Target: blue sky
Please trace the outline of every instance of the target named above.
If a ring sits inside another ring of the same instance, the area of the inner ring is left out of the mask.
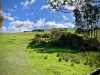
[[[13,0],[0,0],[2,3],[2,11],[1,11],[5,19],[3,23],[3,25],[1,29],[4,32],[21,32],[29,30],[37,29],[41,29],[39,28],[43,29],[58,28],[73,28],[74,26],[73,21],[74,23],[74,18],[73,13],[64,13],[52,10],[49,5],[46,1],[47,0],[15,0],[17,1]],[[73,10],[73,7],[70,7],[66,6],[67,9],[69,9]]]

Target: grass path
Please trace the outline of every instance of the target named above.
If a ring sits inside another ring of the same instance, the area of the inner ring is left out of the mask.
[[[26,49],[28,41],[30,38],[28,35],[27,37],[21,34],[17,34],[17,37],[16,34],[2,34],[4,35],[0,35],[0,40],[1,38],[0,43],[0,75],[29,75],[28,72],[29,74],[27,63],[27,57],[25,49]]]

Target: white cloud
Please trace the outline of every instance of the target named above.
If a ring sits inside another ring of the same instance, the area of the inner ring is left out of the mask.
[[[34,16],[33,13],[28,14],[30,13],[26,13],[26,17],[27,16],[31,15],[33,17]]]
[[[26,16],[28,16],[28,13],[26,13]]]
[[[33,15],[33,13],[30,14]]]
[[[29,1],[25,0],[27,1],[21,2],[21,5],[23,5],[23,9],[29,9],[28,4],[29,6]]]
[[[65,5],[64,7],[69,10],[74,10],[75,8],[75,6],[71,6]]]
[[[4,26],[2,26],[0,29],[1,32],[4,32],[8,29]]]
[[[27,19],[26,21],[19,21],[19,20],[8,23],[10,24],[8,28],[11,32],[21,32],[29,30],[33,28],[34,24],[34,23]]]
[[[64,14],[63,16],[63,20],[69,20]]]
[[[13,9],[8,9],[8,11],[16,11]]]
[[[21,5],[23,5],[23,9],[29,9],[28,5],[30,5],[34,3],[35,1],[36,0],[31,0],[30,2],[27,0],[23,1],[25,2],[21,2]]]
[[[19,7],[16,5],[14,5],[14,8],[17,9]]]
[[[75,26],[75,25],[69,22],[70,23],[65,23],[68,29],[69,28],[74,28]]]
[[[45,18],[40,18],[35,24],[34,23],[35,27],[39,29],[40,27],[41,29],[41,25],[43,27],[45,22]]]
[[[42,28],[40,27],[43,26],[45,22],[45,19],[43,18],[41,18],[35,23],[27,19],[26,21],[18,21],[20,20],[14,21],[9,23],[9,28],[8,26],[9,31],[14,32],[21,32],[29,30],[33,30],[34,27],[38,28]]]
[[[10,21],[14,21],[14,20],[19,18],[14,16],[13,18],[11,15],[11,13],[5,13],[1,11],[2,15],[3,13],[4,18]]]
[[[56,23],[55,21],[49,21],[45,23],[44,27],[45,29],[58,28],[64,28],[65,26],[64,25],[60,23]]]
[[[58,28],[73,28],[75,25],[71,23],[62,23],[64,22],[60,23],[56,23],[55,21],[49,21],[45,23],[44,27],[45,29]]]
[[[40,18],[40,19],[35,22],[35,23],[27,19],[26,21],[19,21],[19,20],[11,22],[9,24],[8,30],[12,32],[21,32],[29,30],[33,30],[34,28],[38,29],[42,28],[45,29],[58,28],[71,28],[75,27],[75,25],[71,23],[67,23],[61,22],[57,23],[56,21],[46,21],[46,19],[44,18]]]
[[[50,6],[48,3],[48,5],[44,5],[41,7],[41,11],[42,9],[46,9],[50,8]]]
[[[49,9],[49,8],[53,11],[49,13],[57,12],[56,11],[56,10],[51,8],[49,4],[48,5],[44,5],[40,8],[41,10],[45,9]]]
[[[34,3],[35,1],[36,0],[31,0],[30,4]]]

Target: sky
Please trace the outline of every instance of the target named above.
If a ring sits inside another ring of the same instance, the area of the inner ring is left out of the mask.
[[[5,19],[3,23],[2,29],[1,27],[2,32],[20,32],[32,30],[37,29],[44,29],[59,28],[72,28],[76,26],[73,23],[75,18],[74,17],[73,13],[64,13],[57,11],[51,9],[47,1],[46,3],[46,0],[0,0],[2,3],[2,8],[1,12],[3,15]],[[73,7],[70,7],[66,6],[67,9],[73,10]]]

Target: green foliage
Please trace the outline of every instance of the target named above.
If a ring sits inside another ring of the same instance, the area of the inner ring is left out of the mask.
[[[82,36],[91,37],[92,38],[93,37],[92,33],[94,28],[98,27],[99,24],[98,24],[100,16],[100,8],[99,10],[100,6],[99,7],[100,3],[99,0],[80,0],[82,1],[76,0],[62,0],[64,1],[56,0],[47,0],[47,1],[49,4],[51,8],[52,9],[56,9],[54,10],[60,11],[64,13],[71,13],[73,12],[68,9],[64,8],[64,5],[71,6],[76,6],[73,11],[75,18],[75,22],[74,20],[77,29],[78,28],[89,30],[92,32],[90,34],[88,31],[84,33],[87,34]],[[94,34],[94,38],[97,38],[98,33],[97,35],[97,28],[95,33],[94,31],[95,36]]]
[[[89,62],[84,62],[84,65],[87,65],[88,63]]]
[[[98,41],[99,40],[93,39],[85,39],[82,37],[75,34],[67,33],[62,33],[61,32],[60,37],[57,37],[57,36],[53,34],[53,36],[55,36],[58,38],[55,40],[53,39],[50,43],[52,44],[50,45],[61,46],[61,47],[68,46],[72,48],[72,49],[76,49],[84,51],[85,50],[98,50],[98,48],[100,44]],[[58,39],[58,40],[57,41],[57,39]]]
[[[34,44],[45,44],[45,41],[41,38],[36,38],[32,41],[33,43]]]
[[[41,38],[43,36],[40,34],[36,34],[36,38]]]
[[[30,46],[34,44],[38,45],[41,44],[49,44],[53,46],[55,46],[59,47],[57,46],[62,47],[70,47],[70,48],[75,50],[88,51],[86,50],[91,51],[93,50],[98,51],[99,49],[100,44],[99,41],[96,39],[91,39],[87,38],[89,39],[83,39],[85,38],[76,34],[73,34],[69,32],[68,33],[57,31],[51,31],[51,35],[50,33],[46,33],[41,35],[42,34],[36,34],[35,38],[34,39],[30,44]],[[49,39],[50,40],[47,39],[48,37]]]
[[[50,35],[52,34],[46,33],[42,35],[42,38],[50,38],[52,36]]]
[[[75,63],[71,62],[71,66],[74,66],[74,64]]]
[[[71,61],[72,62],[79,64],[80,64],[80,60],[77,58],[72,58]]]
[[[66,55],[64,58],[65,61],[68,61],[69,59]]]

